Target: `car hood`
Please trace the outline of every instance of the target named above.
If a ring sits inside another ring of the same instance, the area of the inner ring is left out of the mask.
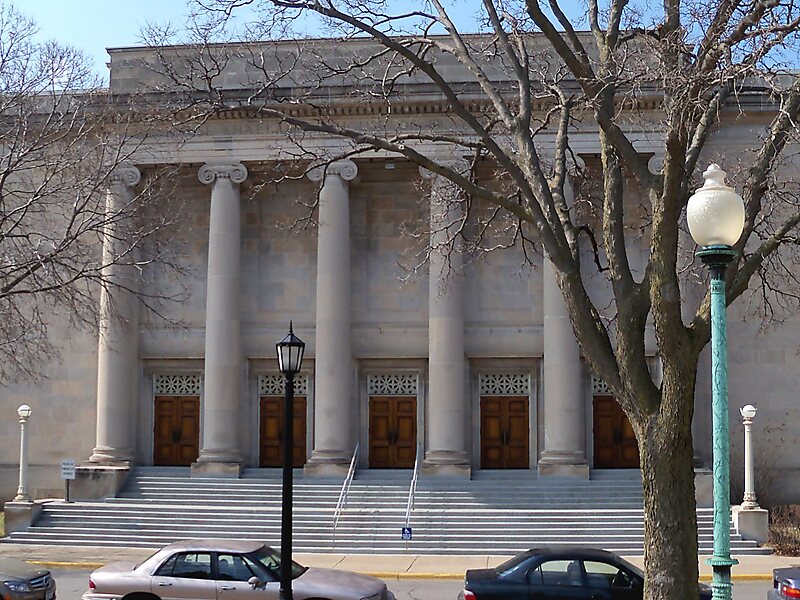
[[[355,597],[356,598],[367,597],[381,592],[385,586],[384,582],[374,577],[368,576],[346,571],[309,567],[301,576],[294,580],[294,589],[300,593],[302,585],[302,594],[318,594],[330,597],[333,593],[335,598]]]
[[[0,558],[0,579],[30,579],[47,574],[50,570],[15,559],[9,558]]]

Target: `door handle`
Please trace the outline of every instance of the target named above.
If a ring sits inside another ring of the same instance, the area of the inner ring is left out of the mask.
[[[237,589],[234,587],[236,586],[230,586],[224,585],[220,587],[222,591],[228,591]]]
[[[172,583],[166,582],[159,582],[158,585],[160,587],[169,587],[173,585]]]

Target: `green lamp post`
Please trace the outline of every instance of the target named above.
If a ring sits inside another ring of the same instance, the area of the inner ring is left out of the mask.
[[[736,252],[732,247],[740,238],[744,225],[744,205],[741,197],[725,183],[725,173],[717,164],[712,164],[704,173],[705,184],[690,197],[687,207],[687,217],[690,233],[700,248],[696,254],[711,271],[711,310],[713,455],[714,499],[714,552],[708,563],[713,568],[712,587],[712,599],[730,600],[732,596],[731,567],[739,562],[730,556],[730,474],[728,402],[725,273]]]

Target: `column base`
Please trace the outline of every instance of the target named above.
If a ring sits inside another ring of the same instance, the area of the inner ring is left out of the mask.
[[[191,464],[190,477],[204,477],[227,478],[239,478],[241,474],[242,468],[241,462],[218,462],[212,461],[202,462],[199,460]]]
[[[98,465],[117,466],[124,466],[131,467],[133,460],[133,450],[128,448],[118,449],[109,447],[99,446],[94,448],[93,453],[88,459],[89,463]]]
[[[755,541],[760,545],[768,541],[769,535],[769,520],[768,511],[759,507],[749,508],[742,506],[732,506],[732,516],[736,529],[743,539]]]
[[[311,476],[337,476],[345,477],[349,471],[350,465],[352,461],[352,452],[327,450],[325,451],[314,450],[304,466],[304,474]]]
[[[76,468],[76,479],[70,482],[70,500],[91,500],[115,497],[124,484],[131,471],[132,463],[107,464],[109,465],[92,464],[88,462]]]
[[[541,458],[538,463],[538,472],[539,478],[553,477],[589,479],[590,475],[590,470],[583,453],[560,451],[544,451]]]
[[[466,452],[454,451],[434,450],[426,453],[421,466],[421,474],[428,476],[449,476],[464,477],[468,479],[471,477],[471,467]]]
[[[707,468],[695,468],[694,473],[694,481],[696,501],[697,507],[710,508],[714,506],[713,495],[713,472]]]
[[[41,504],[30,501],[20,502],[16,501],[4,503],[4,528],[6,536],[11,533],[27,530],[41,514],[43,508]]]

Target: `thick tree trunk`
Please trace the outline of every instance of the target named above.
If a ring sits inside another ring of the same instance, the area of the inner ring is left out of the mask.
[[[645,579],[644,600],[686,600],[698,597],[697,531],[691,427],[692,396],[680,402],[667,400],[668,405],[683,405],[690,416],[664,413],[662,400],[662,412],[649,416],[639,438],[644,497]]]

